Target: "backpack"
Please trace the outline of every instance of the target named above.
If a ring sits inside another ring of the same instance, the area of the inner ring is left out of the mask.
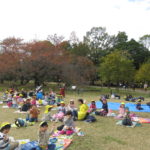
[[[94,116],[90,115],[86,118],[86,120],[84,121],[91,123],[91,122],[95,122],[96,120],[96,118]]]
[[[126,126],[132,126],[132,122],[130,118],[127,117],[123,119],[122,124]]]
[[[19,118],[15,120],[15,125],[18,127],[25,127],[26,125],[26,123],[23,119]]]

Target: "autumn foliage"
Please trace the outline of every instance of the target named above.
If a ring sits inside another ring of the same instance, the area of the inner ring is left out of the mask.
[[[63,42],[59,43],[56,45],[52,44],[51,42],[47,40],[43,41],[33,41],[29,43],[24,43],[22,39],[17,38],[19,39],[12,37],[14,38],[9,38],[5,39],[1,42],[0,65],[0,79],[1,81],[10,80],[17,81],[19,80],[21,84],[23,84],[27,83],[31,80],[35,81],[35,85],[38,85],[43,83],[47,81],[56,81],[54,82],[60,81],[60,80],[69,84],[74,83],[72,84],[77,84],[90,83],[95,74],[95,68],[92,62],[88,58],[81,56],[76,56],[66,50],[68,46],[68,42]]]

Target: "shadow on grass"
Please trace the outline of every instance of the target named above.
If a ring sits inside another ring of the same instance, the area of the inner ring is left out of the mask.
[[[104,143],[106,144],[111,142],[115,142],[122,145],[126,145],[126,142],[122,141],[121,140],[110,136],[106,136],[105,138],[104,136]]]

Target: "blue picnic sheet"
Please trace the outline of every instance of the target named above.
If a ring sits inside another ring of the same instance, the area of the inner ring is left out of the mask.
[[[141,105],[143,109],[144,110],[137,110],[136,108],[136,104],[130,103],[125,103],[125,107],[129,107],[129,110],[133,112],[150,112],[150,107],[145,104],[143,104]],[[120,106],[121,103],[115,102],[108,102],[108,109],[114,110],[118,110]],[[102,103],[99,101],[96,102],[96,106],[98,109],[102,108]]]

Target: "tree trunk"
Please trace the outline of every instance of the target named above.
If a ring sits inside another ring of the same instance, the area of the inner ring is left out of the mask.
[[[4,80],[2,78],[0,81],[1,84],[4,84]]]

